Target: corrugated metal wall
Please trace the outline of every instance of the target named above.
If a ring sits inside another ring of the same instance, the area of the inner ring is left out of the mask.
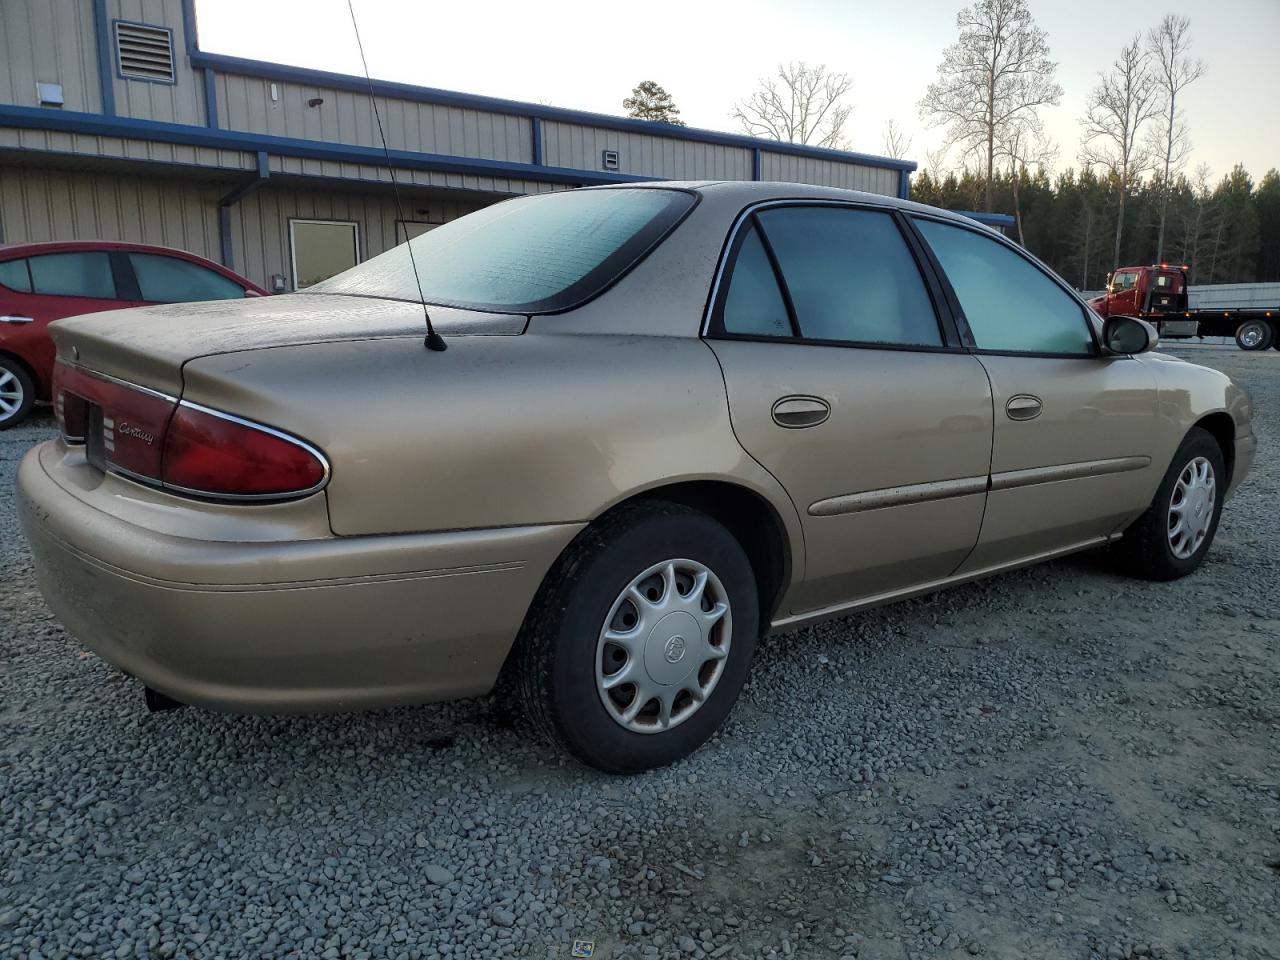
[[[544,162],[552,166],[591,170],[602,170],[602,152],[615,149],[619,155],[619,172],[632,175],[682,180],[749,180],[752,176],[752,151],[746,148],[678,140],[674,138],[615,131],[583,125],[547,121],[543,126]]]
[[[461,174],[397,168],[396,180],[401,185],[467,190],[501,194],[523,194],[551,192],[565,187],[537,181],[500,177],[484,177]],[[384,165],[361,164],[272,155],[269,159],[269,169],[274,173],[390,184],[390,173]]]
[[[226,129],[361,146],[381,147],[368,96],[350,92],[220,73],[217,80],[220,125]],[[528,118],[379,97],[377,101],[390,149],[526,163],[532,162],[532,131]],[[308,100],[322,98],[321,106],[308,107]],[[278,100],[270,97],[274,85]]]
[[[834,161],[774,153],[763,149],[761,159],[761,177],[765,180],[808,183],[896,196],[898,191],[899,173],[895,170]]]
[[[100,112],[102,108],[101,92],[98,77],[93,5],[91,0],[40,0],[36,3],[17,0],[0,0],[0,102],[22,106],[38,106],[35,82],[62,83],[66,110]]]
[[[67,158],[124,159],[215,168],[226,171],[251,171],[256,169],[256,154],[241,151],[216,149],[144,140],[0,127],[0,148],[14,148],[62,155],[60,163],[67,164]]]
[[[269,289],[271,275],[280,274],[292,281],[289,221],[295,219],[354,221],[359,225],[360,250],[363,260],[375,256],[394,245],[397,214],[394,197],[382,193],[375,195],[273,186],[264,186],[245,197],[233,208],[232,229],[237,271]],[[484,206],[485,202],[414,196],[404,198],[405,219],[444,223]],[[416,212],[426,208],[426,215]]]
[[[120,77],[113,63],[114,87],[117,114],[134,118],[192,125],[204,125],[206,121],[202,79],[190,67],[187,55],[180,0],[110,0],[108,7],[109,18],[167,28],[172,31],[173,59],[176,83],[170,84],[127,79]],[[115,39],[111,38],[113,57]],[[91,6],[89,0],[83,0],[85,6]]]
[[[180,248],[217,260],[219,247],[217,216],[218,185],[194,180],[180,180],[103,171],[71,172],[29,167],[0,165],[0,234],[8,242],[80,239],[126,240]]]

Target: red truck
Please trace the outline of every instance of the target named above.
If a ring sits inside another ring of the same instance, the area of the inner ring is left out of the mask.
[[[1104,318],[1114,315],[1136,316],[1156,324],[1161,337],[1170,339],[1213,336],[1233,337],[1243,350],[1262,350],[1273,346],[1280,351],[1280,307],[1241,309],[1191,309],[1188,304],[1188,266],[1162,263],[1148,266],[1134,266],[1119,268],[1109,275],[1105,294],[1089,301],[1090,306]]]

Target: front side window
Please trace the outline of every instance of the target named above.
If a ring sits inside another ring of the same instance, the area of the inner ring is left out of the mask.
[[[153,254],[130,252],[128,257],[136,275],[141,297],[145,301],[156,303],[192,302],[240,298],[245,296],[244,288],[228,278],[210,269],[175,257]]]
[[[979,350],[1060,355],[1091,355],[1095,349],[1082,307],[1040,269],[1001,242],[968,228],[925,219],[915,220],[951,283]]]
[[[29,258],[29,264],[33,291],[39,294],[69,296],[104,299],[115,299],[116,290],[108,254],[104,252],[69,252],[46,254]]]
[[[1116,274],[1113,280],[1113,292],[1123,292],[1134,288],[1137,280],[1137,274],[1121,272]]]
[[[0,285],[16,292],[31,293],[31,283],[26,258],[0,262]]]
[[[501,202],[438,227],[311,288],[314,292],[371,296],[416,301],[419,295],[412,264],[416,263],[423,295],[428,302],[485,310],[537,313],[564,310],[600,292],[660,240],[694,204],[695,198],[686,192],[659,188],[607,188],[531,196]]]

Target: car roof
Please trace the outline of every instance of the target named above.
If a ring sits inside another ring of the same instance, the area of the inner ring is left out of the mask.
[[[991,228],[959,213],[888,195],[827,186],[777,181],[649,181],[625,185],[631,187],[683,189],[720,198],[740,200],[745,205],[773,200],[808,199],[824,199],[875,204],[932,216],[990,230]]]
[[[60,253],[80,251],[120,251],[150,253],[174,256],[205,266],[260,293],[267,292],[256,284],[241,275],[217,262],[186,250],[158,245],[127,241],[85,240],[68,240],[64,241],[42,241],[0,244],[0,260],[5,260],[51,253]]]

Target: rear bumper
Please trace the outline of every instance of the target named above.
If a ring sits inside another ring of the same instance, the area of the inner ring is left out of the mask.
[[[67,454],[56,441],[29,451],[18,471],[18,503],[22,526],[31,546],[38,583],[52,610],[75,636],[109,662],[165,694],[187,703],[239,712],[302,712],[346,710],[474,696],[491,689],[542,577],[581,525],[570,524],[428,534],[276,540],[190,538],[156,531],[93,506],[92,497],[65,479]]]

